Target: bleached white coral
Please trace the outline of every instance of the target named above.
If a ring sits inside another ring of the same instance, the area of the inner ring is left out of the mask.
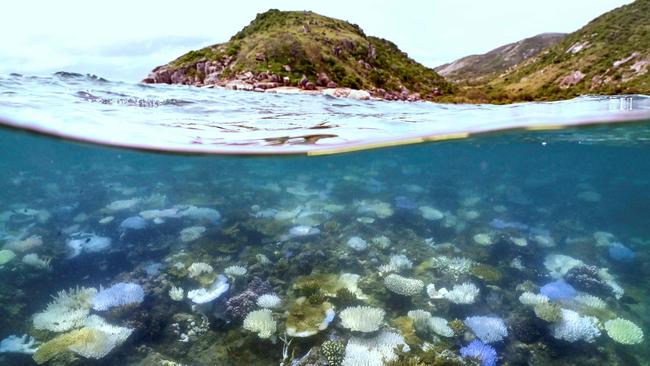
[[[358,252],[366,250],[368,246],[367,242],[363,239],[357,236],[352,236],[347,242],[347,246],[354,250]]]
[[[17,240],[11,241],[7,243],[3,246],[3,249],[10,250],[14,252],[26,252],[34,249],[43,245],[42,236],[33,235],[23,240]]]
[[[54,332],[61,332],[82,326],[89,314],[93,299],[97,293],[97,290],[93,288],[82,288],[71,289],[67,291],[59,291],[52,302],[49,303],[44,311],[34,315],[33,320],[33,324],[36,329],[43,330],[48,330]]]
[[[172,286],[169,291],[169,295],[172,300],[177,301],[182,301],[184,298],[184,290],[180,287]]]
[[[558,254],[550,254],[545,257],[544,265],[549,272],[552,278],[558,279],[562,278],[568,271],[577,266],[585,264],[580,260],[576,259],[569,256]]]
[[[428,284],[426,288],[426,292],[430,299],[442,299],[447,292],[446,288],[442,288],[439,290],[436,289],[434,284]]]
[[[589,294],[583,293],[579,293],[573,300],[578,303],[587,307],[598,309],[603,309],[606,307],[606,303],[598,297]]]
[[[116,347],[120,345],[132,334],[133,330],[129,328],[116,326],[106,323],[103,318],[96,315],[90,315],[84,323],[84,326],[94,330],[94,336],[89,338],[87,342],[76,343],[69,346],[70,350],[84,357],[89,358],[98,359],[102,358],[112,351]]]
[[[238,277],[243,276],[247,273],[247,269],[242,266],[234,265],[228,267],[224,269],[224,274],[225,274],[232,277]]]
[[[551,334],[557,339],[565,340],[569,342],[573,342],[581,340],[592,343],[601,333],[597,325],[598,321],[595,317],[583,316],[574,311],[566,309],[561,309],[562,317],[561,321],[551,324]]]
[[[537,294],[530,292],[525,292],[520,295],[519,300],[522,304],[527,305],[535,305],[549,302],[549,298],[546,296],[541,294]]]
[[[84,253],[94,253],[101,252],[110,248],[112,242],[111,238],[98,236],[90,233],[74,233],[66,243],[69,250],[68,258],[72,258]]]
[[[407,313],[407,316],[413,319],[414,324],[417,330],[418,329],[425,329],[428,325],[428,320],[433,316],[429,312],[424,310],[418,309],[414,310],[412,310]]]
[[[190,278],[193,278],[205,273],[207,274],[213,272],[213,267],[210,265],[206,263],[202,262],[196,262],[191,264],[188,268],[188,273]]]
[[[6,249],[0,249],[0,266],[1,266],[13,260],[16,256],[16,255],[13,251]]]
[[[556,245],[555,240],[548,234],[539,234],[532,237],[533,241],[535,241],[540,247],[547,248],[555,247]]]
[[[134,208],[142,202],[142,198],[130,198],[132,199],[120,200],[114,201],[108,204],[104,209],[107,211],[112,212],[124,210],[129,210]]]
[[[439,210],[435,208],[428,206],[421,206],[417,209],[420,211],[421,216],[425,219],[430,221],[434,221],[441,220],[444,216],[444,214]]]
[[[463,257],[455,257],[440,256],[431,258],[431,264],[434,269],[437,269],[444,273],[453,276],[455,279],[463,275],[468,274],[475,263],[471,260]]]
[[[373,215],[381,219],[387,218],[393,215],[394,212],[389,203],[376,200],[367,201],[363,200],[361,201],[355,201],[354,204],[357,208],[357,212],[362,214],[366,214]]]
[[[357,299],[366,299],[367,297],[358,286],[358,283],[361,277],[361,276],[356,274],[350,273],[343,273],[339,275],[337,283],[337,288],[344,288],[346,289],[355,295]]]
[[[141,285],[134,283],[119,282],[108,288],[104,288],[100,286],[100,290],[93,299],[93,309],[97,311],[105,311],[115,307],[119,307],[127,305],[138,304],[144,300],[145,295],[144,290]]]
[[[275,333],[277,328],[277,322],[273,319],[271,310],[265,309],[261,310],[256,310],[249,313],[246,316],[243,323],[243,328],[252,332],[255,332],[261,338],[269,338]]]
[[[491,234],[487,233],[478,233],[473,236],[473,241],[477,244],[481,245],[482,246],[489,246],[494,244],[494,239]]]
[[[606,321],[604,324],[605,329],[609,337],[619,343],[629,345],[637,344],[643,342],[644,336],[642,329],[631,321],[620,318]]]
[[[16,353],[31,354],[35,353],[38,346],[34,338],[26,334],[21,337],[15,335],[11,335],[4,339],[0,343],[0,353]]]
[[[474,303],[479,293],[478,287],[472,283],[466,282],[460,285],[454,285],[452,290],[446,292],[443,296],[448,301],[458,304],[469,304]]]
[[[615,280],[614,276],[609,273],[607,268],[601,268],[598,272],[598,276],[608,285],[610,286],[614,295],[616,299],[620,299],[624,294],[624,290]]]
[[[228,290],[230,286],[226,277],[222,275],[218,275],[214,282],[208,289],[202,288],[188,291],[187,296],[190,299],[196,304],[201,304],[210,302],[221,296],[223,294]]]
[[[446,337],[453,337],[454,333],[453,329],[448,325],[448,321],[446,319],[438,317],[430,317],[427,322],[430,329],[435,333],[441,336]]]
[[[386,287],[392,292],[405,296],[412,296],[417,294],[421,292],[424,288],[424,284],[421,280],[417,279],[408,278],[395,274],[390,274],[384,278],[384,283]]]
[[[193,226],[182,229],[180,233],[180,238],[182,242],[190,242],[195,240],[201,237],[201,236],[206,230],[207,229],[203,226]]]
[[[209,208],[197,207],[193,206],[189,206],[178,213],[181,216],[186,217],[197,220],[210,222],[211,223],[216,223],[220,220],[221,216],[217,210]]]
[[[405,269],[411,269],[413,264],[411,260],[410,260],[404,255],[392,255],[388,264],[383,265],[379,267],[379,272],[385,273],[392,272],[398,272]]]
[[[381,249],[385,249],[389,248],[391,244],[391,239],[383,235],[380,236],[374,237],[371,240],[372,243]]]
[[[342,326],[353,331],[366,332],[373,332],[379,329],[383,322],[383,319],[385,315],[385,311],[380,308],[375,308],[367,306],[358,306],[354,307],[349,307],[340,312],[340,317]]]
[[[41,258],[35,253],[31,253],[26,255],[21,259],[23,263],[33,267],[36,268],[49,270],[51,267],[50,265],[51,259],[47,258],[48,259]]]
[[[593,236],[596,242],[596,246],[601,247],[606,247],[616,240],[615,236],[608,232],[598,231],[593,234]]]
[[[407,352],[411,350],[401,335],[392,332],[384,331],[371,338],[351,337],[346,346],[344,359],[341,366],[383,366],[388,362],[395,361],[397,357],[395,353],[396,347],[401,346],[403,352]]]
[[[274,294],[264,294],[260,296],[259,296],[256,302],[259,307],[271,309],[279,308],[281,304],[281,298]]]
[[[483,343],[491,343],[500,341],[508,335],[508,332],[505,324],[502,319],[496,317],[480,316],[470,316],[465,319],[464,323]]]

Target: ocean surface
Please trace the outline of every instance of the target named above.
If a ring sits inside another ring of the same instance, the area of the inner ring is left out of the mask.
[[[0,364],[5,365],[372,365],[650,365],[650,169],[650,98],[644,96],[584,97],[570,101],[503,106],[357,101],[320,96],[264,94],[184,87],[117,83],[94,77],[62,73],[48,77],[0,76],[0,230]]]

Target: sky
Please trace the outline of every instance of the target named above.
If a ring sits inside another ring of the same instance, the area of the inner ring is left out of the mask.
[[[136,0],[89,1],[9,0],[2,4],[3,19],[0,23],[0,74],[15,72],[33,75],[43,75],[58,71],[68,71],[93,74],[113,80],[140,81],[154,67],[166,63],[191,50],[226,41],[254,18],[256,14],[272,8],[283,10],[306,10],[358,24],[366,34],[381,37],[392,41],[412,58],[428,67],[434,67],[471,54],[480,54],[505,44],[545,32],[573,32],[599,15],[632,1],[628,0],[547,0],[540,2],[513,0],[423,0],[419,1],[357,0],[353,1],[261,0],[240,0],[232,1],[198,0],[179,2]]]

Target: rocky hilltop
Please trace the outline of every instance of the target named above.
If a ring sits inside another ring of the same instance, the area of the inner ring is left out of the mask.
[[[577,31],[568,35],[560,42],[518,65],[508,72],[487,83],[481,90],[486,100],[501,102],[520,100],[550,100],[565,99],[585,94],[650,94],[650,0],[638,0],[633,3],[615,9],[598,17]],[[472,99],[479,93],[474,89]]]
[[[435,68],[438,73],[453,82],[471,85],[475,85],[488,82],[526,60],[535,56],[548,47],[557,44],[567,35],[563,33],[544,33],[526,39],[499,47],[484,54],[467,56],[452,62]]]
[[[270,10],[260,14],[247,26],[231,38],[228,42],[212,45],[186,54],[167,64],[155,68],[143,82],[150,83],[169,83],[260,91],[282,91],[291,87],[309,91],[324,90],[334,95],[358,97],[362,99],[371,95],[382,99],[419,100],[435,100],[453,93],[455,87],[433,70],[412,60],[394,44],[386,40],[366,35],[357,25],[309,12]],[[351,90],[366,90],[359,93]]]

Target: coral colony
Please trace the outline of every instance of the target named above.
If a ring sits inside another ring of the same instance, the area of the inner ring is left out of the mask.
[[[37,364],[63,365],[100,359],[110,364],[130,364],[130,357],[146,359],[142,364],[186,365],[193,364],[355,366],[440,365],[471,365],[494,366],[528,358],[533,352],[541,364],[586,365],[588,356],[604,365],[628,348],[632,354],[643,348],[645,317],[629,304],[646,302],[639,287],[626,299],[627,289],[636,286],[629,272],[646,258],[639,250],[639,240],[597,230],[590,232],[574,216],[556,227],[550,218],[563,213],[562,207],[545,206],[506,181],[485,193],[461,175],[451,176],[459,187],[453,195],[439,195],[450,188],[416,182],[436,182],[443,178],[402,160],[387,160],[411,179],[381,178],[385,162],[365,162],[366,173],[342,166],[341,178],[310,171],[308,166],[292,174],[277,175],[271,167],[251,165],[249,173],[211,174],[184,181],[180,190],[175,177],[193,171],[184,164],[164,166],[175,178],[147,186],[139,185],[145,178],[137,170],[128,170],[124,179],[109,174],[110,169],[92,170],[100,179],[83,182],[106,198],[84,201],[54,215],[44,207],[28,208],[16,199],[0,216],[0,270],[9,280],[2,285],[19,295],[36,281],[59,278],[60,284],[40,286],[29,306],[3,306],[14,315],[2,320],[6,331],[0,344],[0,363],[20,363],[30,358]],[[11,286],[14,281],[26,281],[23,289]],[[562,354],[569,343],[576,352]]]

